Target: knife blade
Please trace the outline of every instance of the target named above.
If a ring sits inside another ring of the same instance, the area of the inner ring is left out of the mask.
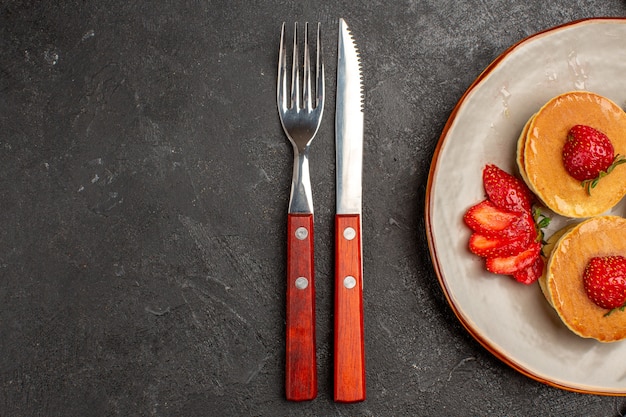
[[[335,228],[335,292],[334,341],[334,400],[338,402],[356,402],[366,400],[363,307],[362,244],[361,236],[363,139],[364,131],[363,92],[360,58],[358,49],[346,21],[342,17],[339,22],[336,111],[335,127],[336,133],[336,205]]]

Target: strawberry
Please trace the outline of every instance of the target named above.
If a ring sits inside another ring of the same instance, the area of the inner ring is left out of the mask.
[[[529,242],[532,240],[539,239],[539,236],[534,216],[531,212],[527,212],[520,214],[517,220],[512,227],[502,232],[505,234],[510,230],[514,231],[510,233],[514,233],[518,237],[523,235],[526,236]]]
[[[610,309],[620,308],[626,304],[626,259],[622,256],[604,256],[602,257],[594,257],[590,259],[583,273],[583,284],[588,297],[593,302],[601,308]]]
[[[469,240],[469,251],[485,259],[486,269],[493,274],[511,275],[518,281],[525,284],[532,284],[543,274],[544,262],[540,255],[543,237],[541,229],[547,226],[549,220],[537,210],[533,211],[534,196],[524,182],[493,164],[487,164],[483,171],[483,185],[488,198],[469,208],[463,217],[465,224],[473,231]]]
[[[511,275],[533,264],[540,255],[541,246],[540,242],[532,241],[525,250],[517,254],[510,256],[486,258],[486,268],[490,273],[498,274]]]
[[[572,177],[581,182],[583,186],[590,195],[591,189],[595,187],[600,179],[608,174],[618,165],[626,162],[626,158],[614,154],[614,148],[609,138],[602,132],[592,127],[584,125],[575,125],[570,129],[562,151],[562,159],[566,170]]]
[[[467,226],[475,232],[479,233],[486,236],[502,236],[516,233],[516,225],[519,221],[519,214],[510,212],[497,208],[490,200],[483,200],[483,201],[471,207],[465,214],[463,219]]]
[[[491,237],[483,235],[479,233],[474,233],[470,236],[469,243],[469,247],[470,251],[479,256],[484,258],[510,256],[521,252],[526,249],[529,243],[529,235],[521,235],[518,237],[499,237],[495,236]]]
[[[517,271],[512,274],[515,280],[524,284],[529,285],[533,283],[539,279],[543,273],[543,270],[545,262],[541,256],[538,256],[534,262],[529,266]]]
[[[483,171],[483,183],[485,191],[489,199],[495,206],[511,212],[530,212],[533,199],[533,195],[524,182],[493,164],[488,164]]]

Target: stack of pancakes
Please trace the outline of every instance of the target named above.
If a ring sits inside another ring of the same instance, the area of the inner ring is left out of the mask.
[[[606,98],[590,92],[574,91],[557,96],[546,103],[526,124],[518,141],[517,152],[517,162],[521,176],[529,187],[547,208],[560,215],[571,218],[587,218],[555,233],[543,250],[546,259],[544,273],[539,282],[544,295],[566,325],[576,334],[604,342],[611,342],[626,338],[626,311],[607,315],[607,310],[597,306],[587,297],[583,283],[583,272],[589,260],[595,256],[626,255],[626,219],[617,216],[603,215],[620,201],[626,194],[626,166],[618,167],[600,181],[589,195],[580,182],[569,175],[562,161],[562,149],[570,129],[577,124],[590,126],[606,134],[611,141],[616,154],[626,155],[626,114],[617,104]]]
[[[556,213],[567,217],[584,218],[604,213],[618,203],[626,193],[626,169],[616,169],[609,175],[602,179],[589,195],[580,182],[569,175],[562,161],[562,152],[569,130],[575,125],[588,125],[606,134],[611,141],[616,154],[626,155],[626,114],[617,104],[606,98],[590,92],[574,91],[557,96],[546,103],[526,124],[518,141],[517,154],[517,162],[521,176],[539,199],[550,209]]]
[[[544,295],[568,328],[581,337],[597,339],[602,342],[612,342],[626,338],[626,311],[617,311],[607,315],[608,311],[594,304],[588,297],[583,284],[583,273],[590,258],[597,256],[626,255],[626,218],[608,215],[589,218],[577,224],[569,226],[553,234],[544,247],[543,252],[547,259],[545,270],[539,282]]]

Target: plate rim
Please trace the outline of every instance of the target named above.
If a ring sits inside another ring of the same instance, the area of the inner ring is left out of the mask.
[[[425,229],[430,257],[433,268],[448,304],[457,318],[468,333],[484,348],[501,361],[518,372],[534,380],[550,386],[568,391],[586,394],[609,396],[626,396],[626,390],[599,389],[595,387],[585,388],[579,385],[559,380],[529,369],[499,349],[483,337],[479,333],[462,313],[460,307],[455,305],[451,291],[446,282],[437,254],[432,221],[431,222],[433,199],[433,182],[440,159],[440,155],[452,126],[456,120],[459,111],[464,105],[470,94],[512,53],[521,47],[542,37],[578,26],[603,23],[612,23],[626,24],[626,17],[594,17],[575,20],[545,29],[523,38],[510,46],[497,56],[477,77],[464,92],[451,111],[439,137],[431,159],[426,187],[424,206]]]

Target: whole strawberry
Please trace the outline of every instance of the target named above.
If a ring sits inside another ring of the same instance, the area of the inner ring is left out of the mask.
[[[566,170],[572,177],[581,182],[583,186],[590,195],[591,189],[595,187],[600,179],[612,171],[619,164],[626,162],[625,158],[614,154],[614,149],[612,144],[608,137],[602,132],[592,127],[584,125],[574,125],[569,132],[562,151],[562,158]]]
[[[626,259],[622,256],[604,256],[591,258],[586,267],[583,276],[583,282],[586,293],[590,300],[600,307],[611,310],[617,308],[623,307],[626,303]]]

